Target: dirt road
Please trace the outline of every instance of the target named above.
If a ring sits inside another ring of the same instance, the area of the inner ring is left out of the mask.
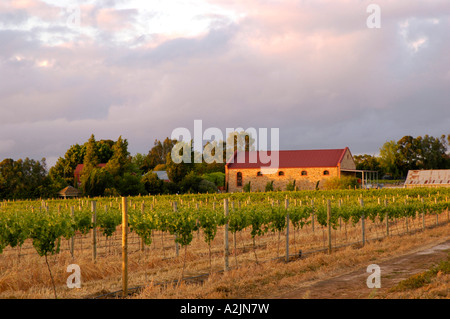
[[[447,257],[450,250],[450,239],[445,241],[435,243],[401,256],[395,257],[391,259],[378,262],[374,260],[373,264],[377,264],[380,268],[381,278],[381,287],[370,289],[367,285],[367,279],[372,273],[367,272],[367,268],[363,268],[331,278],[312,283],[309,285],[281,296],[282,299],[301,299],[305,298],[312,299],[357,299],[370,298],[378,294],[382,294],[401,281],[413,275],[427,270],[431,268],[439,262]]]

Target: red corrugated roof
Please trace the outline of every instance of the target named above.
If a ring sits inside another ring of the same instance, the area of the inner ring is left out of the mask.
[[[345,153],[348,148],[343,149],[329,149],[307,150],[289,150],[273,151],[275,152],[268,151],[268,156],[274,158],[278,152],[279,163],[278,168],[285,168],[308,167],[336,167],[342,160]],[[255,151],[253,152],[244,152],[245,160],[239,160],[237,152],[233,155],[234,163],[227,162],[228,169],[244,169],[266,167],[270,166],[270,162],[266,164],[260,161],[259,151]],[[257,155],[257,163],[250,163],[250,157]]]

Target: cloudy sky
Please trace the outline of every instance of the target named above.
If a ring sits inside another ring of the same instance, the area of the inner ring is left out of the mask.
[[[225,132],[225,128],[280,128],[280,149],[350,148],[353,154],[375,154],[386,140],[397,140],[406,135],[416,136],[450,134],[450,1],[446,0],[178,0],[109,0],[105,1],[45,0],[1,0],[0,5],[0,158],[46,158],[49,167],[73,144],[86,142],[92,133],[98,139],[128,138],[130,154],[149,152],[155,139],[165,139],[175,128],[185,127],[192,131],[194,120],[202,120],[203,128],[216,127]],[[367,8],[372,2],[380,7],[380,28],[369,28],[366,20],[376,21]]]

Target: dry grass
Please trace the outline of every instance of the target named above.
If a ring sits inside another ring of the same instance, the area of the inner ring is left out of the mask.
[[[436,239],[448,237],[449,224],[417,234],[391,238],[378,242],[370,242],[362,248],[357,249],[349,247],[334,252],[330,255],[326,253],[318,253],[305,258],[287,264],[274,261],[256,265],[248,265],[220,275],[213,275],[203,283],[184,285],[177,288],[171,286],[163,288],[150,284],[137,298],[191,298],[195,299],[208,298],[277,298],[288,292],[311,284],[319,280],[354,270],[375,260],[381,260],[406,253],[425,245],[436,242]]]
[[[275,259],[284,255],[285,240],[283,234],[268,234],[256,239],[257,250],[254,251],[249,231],[236,235],[236,254],[234,254],[234,237],[230,234],[230,254],[229,263],[232,269],[224,274],[220,272],[223,268],[223,233],[220,229],[211,246],[212,259],[210,268],[209,247],[203,240],[202,233],[195,234],[192,244],[185,250],[181,247],[177,258],[173,237],[155,232],[152,245],[141,252],[139,240],[131,236],[129,252],[129,287],[146,286],[140,293],[131,297],[138,298],[275,298],[288,291],[332,275],[352,270],[373,260],[387,258],[404,253],[449,236],[449,223],[409,235],[391,237],[380,241],[368,240],[364,248],[359,249],[352,246],[341,248],[329,255],[325,253],[310,254],[304,258],[288,263]],[[119,235],[107,245],[104,238],[99,239],[97,260],[93,262],[91,247],[92,240],[89,234],[82,240],[79,236],[75,242],[75,253],[73,259],[68,250],[68,244],[64,240],[62,244],[63,251],[59,254],[48,258],[54,279],[58,298],[88,298],[120,290],[122,286],[121,278],[122,266]],[[0,257],[0,298],[54,298],[51,280],[44,258],[40,257],[34,252],[30,242],[26,242],[21,250],[8,248]],[[314,233],[310,226],[297,232],[295,240],[292,231],[290,238],[290,249],[292,254],[300,249],[304,252],[322,249],[327,246],[326,231],[316,226]],[[358,224],[354,226],[350,224],[333,231],[333,246],[360,241],[361,231]],[[69,264],[78,264],[81,269],[82,288],[67,289],[66,281],[70,274],[66,270]],[[384,230],[384,223],[373,224],[367,221],[367,238],[382,237]],[[161,283],[179,279],[185,262],[184,278],[212,272],[211,275],[175,285],[171,284],[161,285]],[[410,221],[408,229],[413,230],[413,225],[420,229],[422,220]],[[396,228],[392,223],[391,234],[404,230],[400,220]],[[427,221],[427,225],[433,224],[433,216]]]
[[[450,255],[448,255],[446,260],[441,261],[438,265],[429,270],[412,276],[402,281],[390,289],[388,293],[381,296],[383,298],[408,299],[448,299],[450,292]]]

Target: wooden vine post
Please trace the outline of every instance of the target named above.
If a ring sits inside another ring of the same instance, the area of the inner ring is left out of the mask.
[[[286,215],[286,262],[289,262],[289,227],[290,221],[288,209],[289,205],[289,201],[286,197],[285,201]]]
[[[362,237],[362,245],[364,248],[365,242],[365,221],[364,210],[363,210],[361,218]],[[363,209],[364,206],[364,202],[362,198],[360,200],[360,204]]]
[[[229,225],[228,218],[229,213],[228,202],[228,198],[224,198],[224,213],[225,217],[227,220],[224,226],[224,271],[228,271],[229,269],[229,251],[228,232]]]
[[[437,211],[436,213],[436,226],[440,225],[439,224],[439,215]],[[437,204],[437,197],[435,197],[435,204]]]
[[[327,201],[327,219],[328,237],[328,253],[331,254],[332,248],[331,228],[331,202],[329,198]]]
[[[94,263],[96,263],[97,251],[97,240],[96,236],[97,230],[96,205],[96,201],[92,201],[91,204],[92,219],[93,233],[92,237],[93,245],[93,259]]]
[[[145,244],[143,239],[141,239],[141,251],[144,252],[145,252]],[[143,201],[141,204],[141,211],[142,215],[144,215],[145,209],[145,204]]]
[[[386,211],[385,215],[386,227],[386,236],[389,237],[389,214],[387,208]],[[385,198],[384,203],[385,207],[389,206],[388,205],[388,200],[386,199]]]
[[[425,211],[423,204],[424,206],[424,202],[423,198],[421,198],[422,208],[422,229],[425,230],[425,214],[424,209]]]
[[[179,234],[175,233],[175,242],[176,256],[179,257],[179,245],[177,241],[178,235]],[[173,207],[173,211],[176,212],[177,212],[177,203],[176,201],[172,203]]]
[[[71,237],[71,241],[70,250],[71,256],[73,259],[74,255],[74,247],[75,235]],[[71,206],[71,217],[74,222],[74,214],[75,214],[74,210],[74,206]]]
[[[127,248],[128,240],[128,220],[127,201],[127,197],[122,197],[122,297],[127,297],[128,293],[128,246]]]

